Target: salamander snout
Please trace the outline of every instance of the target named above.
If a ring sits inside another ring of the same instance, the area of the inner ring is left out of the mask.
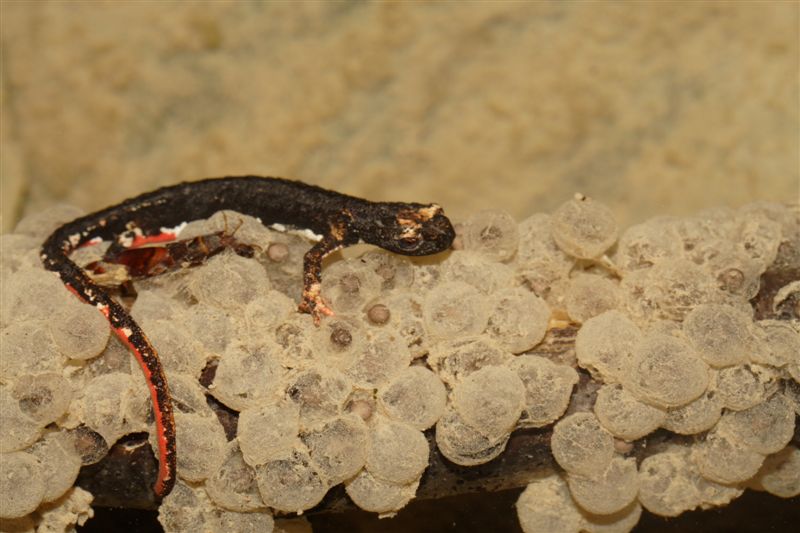
[[[434,203],[404,210],[398,213],[394,227],[394,235],[387,248],[400,254],[418,256],[434,254],[445,250],[449,248],[455,236],[455,232],[449,219],[445,216],[442,208]]]

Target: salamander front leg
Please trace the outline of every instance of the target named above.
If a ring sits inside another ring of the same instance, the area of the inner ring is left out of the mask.
[[[303,295],[299,310],[313,316],[315,324],[319,325],[322,315],[331,316],[335,313],[325,304],[320,294],[322,261],[328,255],[343,247],[344,242],[329,235],[325,237],[310,249],[304,256],[304,272],[303,276],[304,284]]]

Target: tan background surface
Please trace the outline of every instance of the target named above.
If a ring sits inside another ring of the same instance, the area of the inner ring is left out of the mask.
[[[91,211],[163,184],[203,177],[251,173],[292,177],[372,199],[439,201],[456,219],[483,208],[504,207],[519,219],[537,211],[551,210],[577,190],[611,205],[624,225],[658,214],[686,214],[708,205],[737,205],[757,199],[797,201],[800,178],[800,52],[800,3],[787,1],[733,2],[392,2],[289,3],[285,2],[23,2],[2,0],[2,224],[8,231],[20,215],[64,200]]]

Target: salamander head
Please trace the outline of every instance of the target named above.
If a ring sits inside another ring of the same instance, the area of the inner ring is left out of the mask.
[[[449,249],[455,236],[455,232],[449,220],[444,214],[443,209],[436,204],[396,203],[375,203],[367,220],[361,220],[356,224],[359,237],[365,242],[379,246],[389,251],[404,255],[419,256],[434,254]]]

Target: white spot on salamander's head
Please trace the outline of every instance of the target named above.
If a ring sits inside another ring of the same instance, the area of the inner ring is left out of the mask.
[[[72,247],[76,247],[79,244],[81,236],[80,233],[75,233],[77,234],[73,234],[68,237],[69,242]]]

